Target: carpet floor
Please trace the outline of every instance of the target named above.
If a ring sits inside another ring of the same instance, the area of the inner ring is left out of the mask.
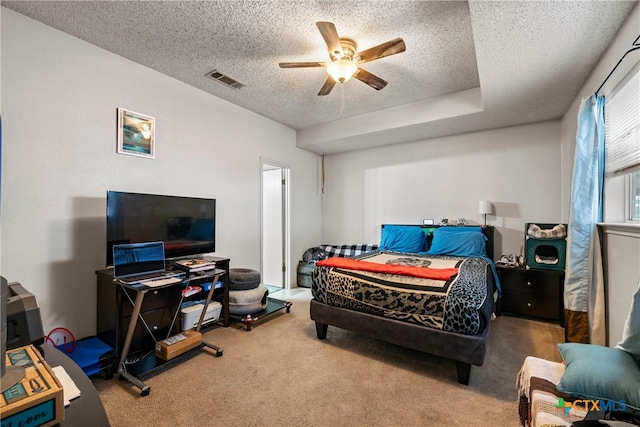
[[[325,340],[317,340],[314,323],[309,318],[310,289],[301,289],[285,296],[293,303],[289,314],[283,310],[254,324],[249,333],[241,323],[233,323],[227,328],[220,327],[207,331],[202,338],[224,349],[221,358],[204,349],[178,364],[144,380],[151,388],[150,395],[141,397],[138,389],[125,381],[93,379],[112,426],[432,426],[519,426],[515,381],[517,373],[525,357],[531,355],[561,361],[555,345],[563,340],[563,330],[559,325],[506,316],[501,316],[492,321],[488,351],[484,366],[472,367],[469,387],[457,383],[455,365],[452,361],[371,339],[331,327]],[[270,296],[278,298],[277,292]]]

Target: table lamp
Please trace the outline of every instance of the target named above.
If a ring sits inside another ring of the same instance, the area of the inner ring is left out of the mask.
[[[487,225],[487,221],[486,218],[487,214],[492,214],[492,205],[490,201],[480,201],[479,204],[479,213],[484,216],[484,227],[488,226]]]

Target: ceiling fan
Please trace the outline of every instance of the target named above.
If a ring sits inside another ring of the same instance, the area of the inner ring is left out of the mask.
[[[335,25],[330,22],[317,22],[316,25],[327,45],[331,62],[285,62],[278,65],[283,68],[326,67],[329,76],[317,95],[322,96],[330,93],[336,82],[343,83],[353,77],[363,82],[377,90],[381,90],[387,85],[386,81],[370,73],[358,65],[405,51],[406,47],[402,38],[397,38],[357,53],[357,44],[355,40],[345,37],[339,37]]]

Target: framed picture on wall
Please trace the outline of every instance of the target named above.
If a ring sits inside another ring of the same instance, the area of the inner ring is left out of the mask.
[[[149,116],[118,107],[117,112],[117,152],[121,154],[126,154],[154,159],[155,155],[155,119]]]

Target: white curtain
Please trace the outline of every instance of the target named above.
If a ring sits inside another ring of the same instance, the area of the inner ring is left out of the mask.
[[[579,114],[574,163],[567,248],[567,262],[564,297],[567,340],[605,345],[606,341],[604,290],[604,285],[600,243],[596,222],[602,222],[605,155],[604,97],[594,95],[582,100]]]

